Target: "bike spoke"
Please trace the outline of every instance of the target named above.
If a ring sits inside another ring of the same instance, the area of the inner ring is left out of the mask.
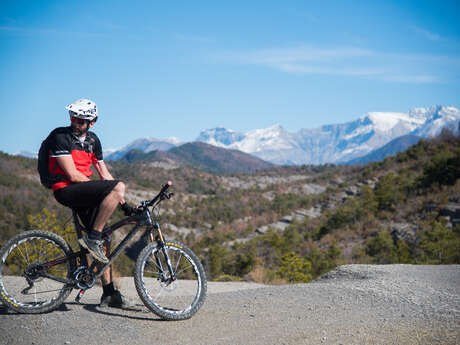
[[[182,254],[181,252],[175,268],[174,271],[174,272],[177,276],[177,271],[182,258]]]
[[[184,272],[185,272],[185,271],[190,269],[191,267],[193,270],[193,266],[192,265],[188,265],[188,266],[184,268],[177,272],[175,272],[176,276],[180,275],[178,274]]]
[[[33,292],[34,295],[41,294],[49,293],[50,292],[54,292],[61,291],[61,289],[55,289],[51,290],[37,291]],[[32,295],[32,293],[28,294],[30,293],[22,293],[25,295]]]
[[[24,260],[27,266],[28,264],[29,266],[29,263],[26,256],[24,255],[20,247],[19,246],[14,249],[18,249],[19,252]]]

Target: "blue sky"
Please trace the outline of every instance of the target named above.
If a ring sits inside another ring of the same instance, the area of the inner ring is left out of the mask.
[[[2,130],[0,150],[11,154],[22,150],[37,151],[41,141],[54,127],[69,125],[65,106],[77,98],[92,98],[99,106],[100,118],[94,129],[101,139],[104,149],[119,148],[140,137],[148,136],[163,139],[174,136],[184,141],[193,141],[201,130],[221,126],[238,131],[245,131],[280,124],[289,131],[354,120],[369,111],[401,111],[438,104],[460,106],[460,6],[458,1],[178,1],[170,3],[154,1],[3,1],[0,5],[0,123]]]

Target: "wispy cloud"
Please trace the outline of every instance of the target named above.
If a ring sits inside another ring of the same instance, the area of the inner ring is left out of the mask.
[[[215,42],[215,39],[209,37],[196,35],[186,34],[178,33],[173,35],[174,39],[180,41],[184,41],[196,43],[210,43]]]
[[[427,39],[431,41],[439,41],[443,38],[438,34],[434,33],[430,31],[417,26],[413,26],[414,25],[410,26],[410,28],[414,32],[423,36]]]
[[[7,26],[3,25],[5,26],[0,26],[0,33],[4,33],[9,34],[30,36],[33,35],[44,35],[67,36],[71,35],[76,36],[82,36],[86,37],[90,36],[101,37],[106,37],[111,36],[103,33],[89,32],[84,32],[68,31],[56,29],[40,28],[31,28],[16,26]]]
[[[248,53],[236,54],[230,57],[235,59],[254,63],[269,64],[275,64],[291,62],[300,62],[322,61],[326,62],[341,59],[369,56],[374,54],[369,50],[359,48],[349,47],[335,48],[331,49],[305,46],[298,46],[300,47],[275,49],[266,49]]]
[[[409,83],[436,83],[442,81],[442,77],[437,73],[441,66],[446,70],[446,65],[455,70],[455,74],[460,74],[458,68],[458,61],[457,57],[394,54],[390,53],[381,53],[368,49],[356,47],[338,47],[328,48],[309,46],[300,46],[291,48],[265,49],[248,52],[232,53],[221,56],[221,60],[234,63],[244,64],[259,65],[289,73],[305,74],[331,75],[362,78],[366,78],[388,82]]]

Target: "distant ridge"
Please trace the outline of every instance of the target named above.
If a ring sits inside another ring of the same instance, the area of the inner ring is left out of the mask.
[[[169,140],[160,140],[153,138],[141,138],[134,141],[121,149],[107,155],[106,160],[119,160],[131,150],[139,150],[142,152],[149,152],[157,150],[162,151],[167,151],[172,148],[176,146],[177,142]]]
[[[273,164],[240,151],[220,148],[215,146],[200,142],[191,142],[171,149],[167,152],[158,151],[158,150],[145,153],[139,150],[132,150],[125,154],[120,160],[130,162],[143,161],[173,161],[179,164],[192,166],[212,173],[251,173],[257,171],[272,168]]]
[[[356,164],[362,164],[364,165],[373,162],[379,161],[384,159],[385,157],[396,154],[407,149],[412,146],[418,143],[422,138],[418,136],[410,135],[406,135],[397,138],[393,140],[389,143],[385,145],[380,148],[373,151],[365,156],[354,159],[347,162],[345,164],[355,165]]]

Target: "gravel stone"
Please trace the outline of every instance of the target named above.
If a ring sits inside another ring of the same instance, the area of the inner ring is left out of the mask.
[[[209,282],[207,300],[200,311],[191,319],[178,322],[164,322],[142,305],[133,286],[132,278],[121,278],[120,283],[122,291],[137,302],[134,310],[101,309],[97,307],[101,292],[99,286],[87,291],[80,306],[73,301],[74,292],[59,309],[51,313],[36,315],[24,315],[13,313],[0,304],[0,344],[28,345],[33,344],[130,344],[179,344],[183,345],[208,344],[387,344],[460,344],[460,265],[433,266],[403,265],[348,265],[340,267],[309,284],[274,286],[238,282],[220,283]]]

